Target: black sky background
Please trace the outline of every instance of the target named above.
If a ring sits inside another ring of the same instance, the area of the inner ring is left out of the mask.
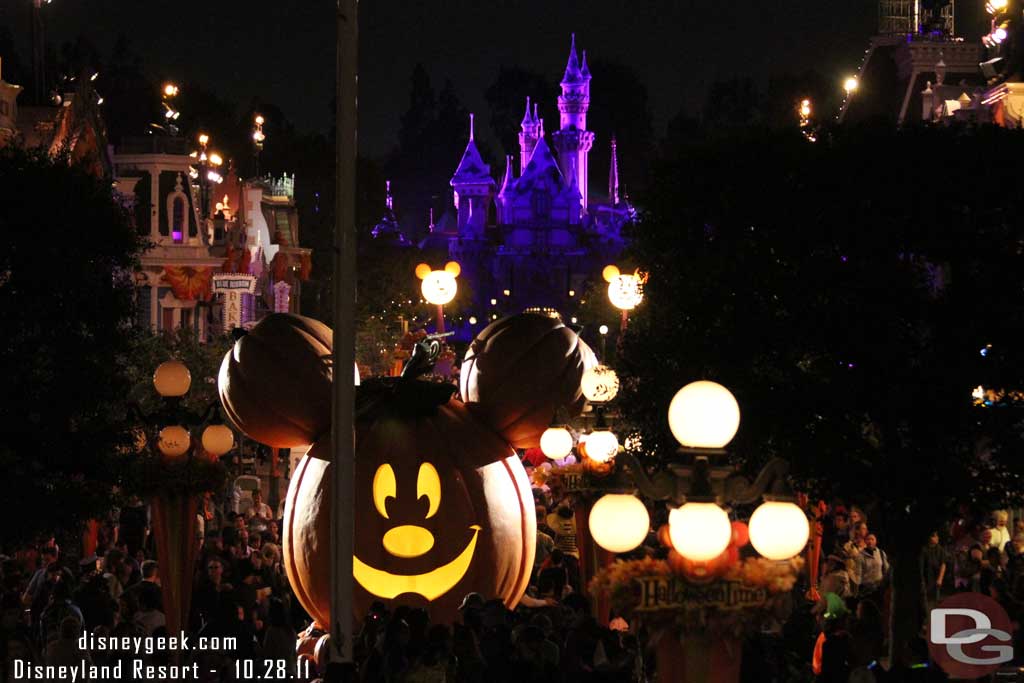
[[[467,107],[478,112],[478,133],[488,137],[484,91],[496,76],[499,65],[518,65],[542,72],[556,83],[567,58],[570,33],[576,32],[578,44],[596,58],[628,64],[639,74],[649,91],[657,136],[680,108],[698,114],[708,85],[717,80],[747,75],[762,82],[772,75],[816,69],[840,84],[843,75],[856,69],[877,23],[875,0],[732,0],[635,0],[629,3],[616,0],[436,0],[363,0],[360,4],[360,153],[373,157],[383,156],[394,146],[400,115],[408,105],[409,77],[416,62],[424,63],[437,89],[450,77]],[[58,45],[83,34],[107,54],[119,32],[127,35],[153,78],[198,83],[241,105],[256,96],[278,104],[300,130],[324,129],[331,124],[335,44],[335,4],[330,0],[280,0],[276,2],[229,0],[56,0],[46,7],[48,42]],[[0,0],[0,22],[11,24],[27,63],[30,0]],[[979,36],[983,0],[961,1],[958,6],[958,32],[972,38]],[[550,122],[556,117],[555,102],[541,102],[542,113]]]

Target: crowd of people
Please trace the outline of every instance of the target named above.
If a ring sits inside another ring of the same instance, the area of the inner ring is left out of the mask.
[[[432,623],[427,609],[395,608],[377,602],[361,625],[354,645],[360,681],[408,682],[517,680],[522,681],[585,680],[644,681],[645,659],[639,639],[620,618],[607,627],[599,625],[581,589],[575,515],[567,497],[555,501],[547,488],[535,490],[538,522],[537,551],[529,592],[515,611],[478,593],[465,596],[457,623]],[[80,560],[67,556],[52,537],[14,549],[0,557],[0,598],[3,610],[0,638],[4,644],[3,680],[11,680],[15,660],[42,666],[103,665],[138,657],[155,664],[168,660],[168,652],[139,653],[80,650],[81,635],[130,637],[170,635],[162,603],[161,578],[147,506],[136,498],[98,526],[95,553]],[[280,520],[258,491],[241,506],[236,495],[204,496],[198,520],[198,550],[190,611],[182,624],[189,636],[222,638],[235,645],[231,650],[183,654],[182,659],[201,659],[200,679],[214,681],[236,679],[235,661],[282,661],[292,681],[322,677],[324,662],[311,652],[297,652],[298,635],[316,628],[293,594],[282,567]],[[129,680],[130,665],[121,669]]]
[[[853,674],[859,680],[872,681],[880,662],[888,653],[892,576],[889,558],[870,529],[867,517],[861,508],[836,505],[823,517],[822,568],[818,590],[821,598],[814,610],[820,629],[812,660],[814,671],[821,681],[848,681]],[[945,598],[959,592],[973,592],[991,597],[1002,605],[1014,623],[1024,622],[1024,519],[1016,521],[1013,533],[1009,528],[1009,512],[998,510],[980,518],[974,518],[965,511],[946,529],[933,529],[922,543],[915,572],[919,591],[917,617],[923,641],[927,633],[927,614]],[[1017,651],[1022,651],[1019,630],[1014,636]]]
[[[606,626],[598,621],[582,584],[574,502],[554,482],[534,488],[537,525],[536,555],[528,591],[514,611],[499,601],[474,593],[465,596],[456,623],[433,623],[428,610],[375,603],[359,627],[354,645],[359,680],[399,683],[590,680],[649,681],[656,667],[643,631],[613,613]],[[129,637],[169,635],[162,603],[161,578],[147,507],[135,498],[95,529],[95,553],[81,559],[67,557],[52,536],[0,555],[0,639],[4,644],[3,674],[10,681],[14,659],[56,667],[83,660],[96,664],[111,663],[123,654],[78,649],[80,635]],[[239,676],[234,661],[280,661],[292,680],[321,678],[325,662],[309,649],[296,648],[297,636],[305,632],[309,643],[319,634],[290,588],[282,567],[280,510],[274,511],[257,491],[242,504],[236,495],[204,496],[197,521],[199,550],[193,580],[191,610],[182,623],[189,636],[231,638],[233,649],[187,655],[204,660],[200,678],[229,681]],[[819,629],[810,666],[821,681],[873,680],[887,649],[892,573],[889,559],[862,508],[835,504],[824,514],[818,604],[811,610]],[[1009,531],[1009,514],[997,510],[986,524],[959,519],[950,529],[936,530],[924,542],[919,555],[920,615],[956,591],[976,591],[997,599],[1017,623],[1024,615],[1024,519]],[[664,553],[653,536],[633,554]],[[167,659],[168,653],[154,652],[143,656],[155,663]]]

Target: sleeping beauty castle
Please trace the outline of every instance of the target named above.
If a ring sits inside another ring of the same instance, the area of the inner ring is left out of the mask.
[[[506,155],[504,171],[498,177],[482,159],[475,140],[471,114],[469,141],[450,180],[454,208],[429,227],[429,234],[416,246],[404,237],[395,219],[389,190],[387,214],[372,232],[375,238],[436,254],[440,252],[463,266],[461,278],[470,281],[473,294],[468,310],[482,321],[499,314],[519,312],[528,308],[553,309],[569,320],[587,283],[600,278],[601,270],[621,253],[624,246],[623,227],[635,218],[636,212],[619,188],[616,139],[608,137],[611,150],[606,196],[591,183],[588,155],[599,137],[587,127],[591,80],[586,51],[578,52],[574,35],[557,102],[559,126],[548,134],[535,102],[527,98],[520,128],[518,155]]]

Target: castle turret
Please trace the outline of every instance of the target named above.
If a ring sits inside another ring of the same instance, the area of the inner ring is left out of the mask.
[[[470,113],[470,134],[468,143],[460,162],[450,182],[454,192],[454,200],[458,215],[458,232],[461,237],[470,238],[482,238],[486,227],[488,209],[494,196],[495,184],[490,172],[490,166],[484,163],[474,140],[474,115]]]
[[[537,114],[537,106],[534,102],[531,109],[531,99],[528,95],[526,102],[526,110],[521,125],[521,132],[519,133],[520,153],[520,170],[525,169],[532,155],[538,141],[543,134],[540,121]]]
[[[586,210],[588,199],[588,154],[594,142],[594,133],[586,130],[586,117],[589,106],[589,88],[591,77],[584,50],[581,61],[577,56],[577,51],[573,34],[568,62],[561,83],[562,94],[558,97],[558,106],[560,114],[560,130],[552,134],[553,145],[558,154],[559,168],[566,179],[573,177],[581,195],[582,208]]]

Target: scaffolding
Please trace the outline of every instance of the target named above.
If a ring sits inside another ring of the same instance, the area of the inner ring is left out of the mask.
[[[908,35],[915,36],[939,33],[946,37],[955,36],[955,23],[954,0],[946,2],[922,2],[922,0],[879,0],[879,35]]]

